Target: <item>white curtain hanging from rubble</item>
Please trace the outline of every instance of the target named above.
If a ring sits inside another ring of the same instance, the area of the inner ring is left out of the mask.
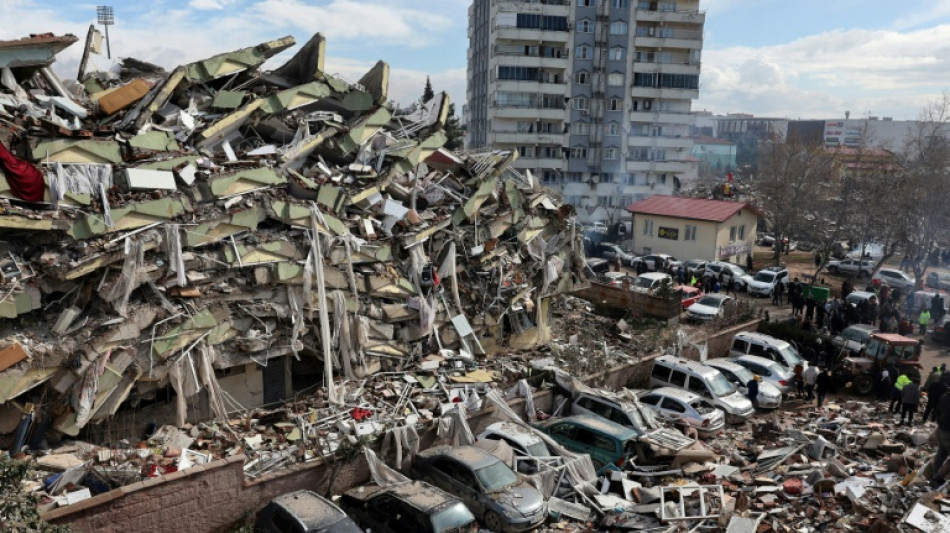
[[[328,314],[324,273],[324,257],[321,244],[321,236],[318,230],[318,220],[323,218],[315,203],[311,202],[310,212],[311,216],[311,250],[313,269],[316,276],[319,309],[320,331],[322,345],[322,350],[324,357],[324,373],[326,385],[328,402],[334,405],[342,405],[342,401],[336,389],[333,376],[333,354],[331,344],[331,334]],[[312,300],[307,300],[308,304],[312,310]]]
[[[83,380],[81,385],[75,393],[73,404],[76,414],[76,427],[80,428],[84,427],[89,420],[93,413],[92,409],[95,403],[95,397],[98,391],[100,378],[104,372],[108,361],[111,356],[111,350],[101,356],[89,366],[83,376]]]
[[[53,208],[57,210],[59,201],[63,200],[66,193],[79,194],[93,196],[100,194],[101,190],[111,189],[113,185],[113,166],[106,164],[70,164],[56,163],[55,172],[48,173],[47,176]]]
[[[381,454],[385,457],[393,453],[395,454],[395,463],[398,469],[404,472],[408,472],[415,457],[419,453],[420,438],[414,426],[410,425],[405,425],[392,428],[385,433],[381,449]]]
[[[350,380],[355,378],[352,366],[355,351],[350,326],[350,317],[346,309],[346,299],[343,291],[337,290],[332,293],[334,305],[334,318],[337,324],[337,327],[340,351],[345,379]]]
[[[472,445],[475,441],[474,435],[468,424],[467,417],[467,409],[460,403],[456,403],[454,408],[440,418],[437,427],[437,438],[441,441],[453,446]]]
[[[178,287],[184,287],[187,285],[186,272],[183,259],[183,254],[180,236],[180,228],[179,224],[167,224],[165,227],[166,231],[169,260],[169,269],[173,272],[177,274],[176,280]]]
[[[208,392],[209,405],[216,419],[227,419],[227,410],[223,401],[221,388],[214,371],[213,365],[217,354],[213,345],[204,342],[200,347],[200,361],[199,372],[202,384],[204,385]]]
[[[128,251],[117,279],[107,293],[102,297],[107,301],[111,302],[116,312],[123,317],[127,317],[127,308],[130,296],[134,289],[140,285],[139,272],[143,269],[144,259],[144,247],[142,242],[137,240],[131,240],[128,245]]]
[[[365,458],[369,468],[372,480],[380,487],[389,487],[412,483],[412,480],[387,465],[368,447],[363,448]]]

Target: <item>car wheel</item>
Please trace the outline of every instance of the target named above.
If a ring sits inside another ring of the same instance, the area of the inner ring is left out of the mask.
[[[858,273],[858,278],[865,278],[869,276],[870,275],[868,272],[861,270],[859,270]]]
[[[852,387],[855,392],[860,395],[867,395],[871,393],[875,382],[869,374],[861,374],[854,379],[852,383]]]
[[[494,532],[502,532],[502,522],[498,514],[488,510],[484,516],[483,521],[485,527],[490,530]]]
[[[831,266],[827,267],[827,270],[832,273],[836,273],[838,272],[838,268],[835,266]]]

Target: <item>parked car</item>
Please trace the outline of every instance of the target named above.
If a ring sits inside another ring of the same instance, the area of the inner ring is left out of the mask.
[[[726,307],[735,300],[733,297],[722,294],[706,294],[698,300],[687,309],[687,317],[693,320],[708,322],[724,316]]]
[[[348,517],[346,513],[336,505],[313,491],[301,490],[277,496],[257,513],[253,531],[263,533],[298,533],[317,531],[323,533],[362,533],[362,529]]]
[[[683,264],[687,278],[694,276],[700,279],[705,270],[706,260],[696,259],[691,259],[693,260],[685,261]]]
[[[518,532],[532,529],[540,525],[546,518],[547,508],[541,493],[524,481],[502,461],[485,450],[472,446],[436,446],[418,453],[412,465],[413,476],[439,488],[459,498],[479,519],[483,526],[497,532]]]
[[[751,296],[771,296],[776,286],[780,284],[787,287],[789,279],[789,273],[787,268],[778,266],[769,266],[756,273],[749,284],[748,291]]]
[[[913,290],[915,285],[914,280],[898,269],[886,268],[881,268],[876,272],[872,278],[872,282],[876,280],[882,284],[892,288],[905,294]]]
[[[619,257],[623,265],[633,266],[633,263],[636,258],[634,254],[624,250],[620,245],[613,243],[598,243],[595,248],[598,256],[612,262]]]
[[[374,533],[474,533],[478,530],[475,518],[465,504],[438,488],[421,481],[415,481],[411,483],[382,487],[373,483],[352,489],[343,494],[340,501],[340,506],[361,528],[370,530]]]
[[[598,274],[606,272],[610,270],[611,266],[609,261],[605,259],[588,257],[584,260],[586,261],[585,268],[585,274],[590,278],[596,278]]]
[[[615,286],[621,286],[626,282],[632,287],[635,277],[630,275],[626,272],[619,272],[611,271],[601,274],[602,281],[608,285]]]
[[[828,261],[825,267],[828,272],[833,273],[853,274],[860,278],[871,276],[874,268],[874,263],[870,261],[860,261],[856,259],[845,259],[841,260],[836,260]]]
[[[737,388],[716,369],[698,362],[669,355],[665,355],[655,359],[649,382],[650,387],[670,386],[690,391],[706,398],[715,406],[725,413],[727,423],[742,423],[755,412],[749,399],[738,392]]]
[[[764,382],[768,383],[780,390],[782,394],[787,394],[792,390],[794,379],[794,375],[793,371],[770,359],[762,357],[750,355],[744,355],[734,359],[735,363],[744,367],[754,374],[760,376]]]
[[[497,422],[490,425],[477,436],[479,440],[490,440],[503,441],[509,445],[517,456],[526,457],[548,457],[552,455],[543,439],[534,432],[523,426],[509,422]],[[518,460],[516,464],[516,470],[526,474],[532,474],[538,471],[538,466],[532,461]]]
[[[867,324],[854,324],[847,327],[832,339],[832,342],[839,350],[846,349],[854,353],[859,352],[870,340],[872,334],[879,331],[875,326]]]
[[[628,461],[637,454],[637,431],[598,416],[583,414],[559,419],[550,420],[536,426],[570,451],[589,455],[599,476],[608,470],[619,470],[626,466]]]
[[[877,296],[874,292],[860,291],[853,291],[845,297],[845,302],[855,306],[859,304],[863,301],[870,301],[872,298],[876,300]]]
[[[950,291],[950,277],[941,275],[937,272],[932,271],[927,274],[925,281],[926,286],[930,288],[947,291]]]
[[[599,222],[594,222],[590,228],[591,231],[602,233],[606,233],[608,230],[606,223],[602,221],[597,221]]]
[[[753,355],[774,361],[792,372],[797,365],[802,365],[803,369],[808,368],[808,362],[801,357],[796,348],[786,341],[762,333],[745,331],[734,335],[730,346],[729,357],[734,358],[746,355]]]
[[[711,276],[718,280],[722,273],[722,282],[727,283],[733,279],[736,290],[746,290],[751,282],[752,277],[748,275],[742,267],[729,263],[717,261],[711,261],[706,264],[704,272],[704,277]]]
[[[674,286],[674,291],[680,291],[682,304],[682,309],[685,310],[697,301],[705,294],[699,288],[688,285],[678,285]]]
[[[676,424],[681,424],[695,429],[702,438],[706,438],[720,434],[725,426],[725,414],[699,395],[684,390],[671,387],[662,387],[649,391],[645,391],[639,394],[639,401],[646,406],[654,410],[659,417]]]
[[[672,287],[672,279],[669,274],[657,272],[649,272],[640,275],[635,278],[632,288],[636,292],[655,293],[664,283]]]
[[[847,257],[856,259],[858,258],[878,260],[884,256],[884,245],[869,243],[864,245],[863,254],[860,245],[856,245],[846,252]]]
[[[939,294],[942,300],[945,311],[950,309],[950,295],[941,291],[929,290],[927,291],[916,291],[912,293],[913,297],[913,304],[911,308],[911,316],[916,317],[924,307],[931,309],[933,298]]]
[[[639,262],[643,262],[645,265],[647,270],[652,271],[656,271],[659,260],[663,260],[666,269],[671,265],[678,267],[680,263],[676,258],[667,254],[653,254],[651,255],[646,255],[635,259],[633,265],[634,266]]]
[[[727,358],[715,358],[705,361],[706,365],[716,369],[728,380],[735,385],[739,393],[746,396],[748,395],[747,385],[754,377],[753,373],[743,366]],[[765,381],[761,381],[759,387],[759,392],[758,399],[759,407],[763,409],[775,409],[781,406],[782,402],[782,391],[770,383]]]

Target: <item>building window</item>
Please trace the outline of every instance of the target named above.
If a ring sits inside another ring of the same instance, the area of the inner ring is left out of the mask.
[[[577,5],[580,7],[592,7],[594,3],[597,0],[577,0]]]
[[[622,110],[623,104],[623,100],[619,98],[611,98],[609,101],[609,111],[618,111]]]
[[[534,147],[528,146],[519,146],[518,148],[519,156],[523,158],[534,158],[535,153],[534,151]]]
[[[585,97],[577,97],[572,100],[572,108],[578,110],[585,110],[589,109],[589,100]]]
[[[609,54],[609,60],[621,61],[625,59],[625,55],[626,49],[621,47],[615,47],[610,49]]]
[[[684,240],[689,241],[696,241],[696,234],[697,226],[687,224],[685,227],[685,235]]]
[[[597,199],[597,206],[606,208],[611,206],[611,197],[609,196],[598,196]]]
[[[575,147],[571,149],[570,158],[575,159],[587,159],[587,149],[583,147]]]
[[[636,184],[636,175],[635,173],[633,174],[627,174],[623,176],[622,183],[625,185],[631,185],[631,186]]]
[[[624,9],[628,7],[629,5],[629,0],[612,0],[612,7],[615,9]]]
[[[652,220],[646,220],[644,221],[643,230],[643,235],[648,236],[653,236],[654,227],[653,222]]]
[[[589,135],[590,128],[590,124],[585,122],[576,122],[571,124],[571,133],[577,135]]]
[[[614,160],[618,159],[618,152],[619,152],[617,148],[606,148],[604,151],[604,160]]]
[[[624,195],[620,197],[620,207],[625,207],[630,205],[633,203],[632,196],[628,195]]]
[[[577,84],[590,84],[590,73],[583,71],[581,71],[574,74],[574,82]]]
[[[583,177],[581,172],[569,172],[566,177],[566,183],[579,183],[582,181]],[[568,203],[574,203],[573,201]]]
[[[745,239],[745,225],[740,225],[739,227],[738,236],[738,240],[742,241],[743,240]]]
[[[620,136],[620,129],[619,124],[615,123],[609,123],[606,127],[606,136]]]
[[[593,33],[593,25],[591,21],[587,20],[578,21],[577,28],[578,33]]]
[[[609,31],[610,35],[626,35],[628,26],[626,22],[620,21],[616,21],[611,23],[609,27]]]
[[[592,55],[591,52],[591,48],[587,46],[582,45],[575,48],[575,58],[580,59],[591,59]]]
[[[558,175],[556,171],[544,170],[542,174],[541,182],[551,184],[558,182]]]
[[[623,86],[624,82],[624,73],[612,73],[607,76],[607,85],[616,87]]]
[[[657,6],[657,11],[671,12],[675,11],[676,6],[675,2],[659,2]]]
[[[533,133],[535,124],[534,122],[518,122],[517,129],[518,133]]]
[[[736,241],[737,231],[737,227],[735,226],[731,226],[730,229],[729,242],[734,242]]]

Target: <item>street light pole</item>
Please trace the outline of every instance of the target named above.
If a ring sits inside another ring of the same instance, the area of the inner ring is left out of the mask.
[[[107,57],[111,60],[111,46],[109,38],[109,32],[108,27],[114,24],[114,12],[112,6],[97,6],[97,16],[99,24],[105,26],[105,31],[107,50]]]

